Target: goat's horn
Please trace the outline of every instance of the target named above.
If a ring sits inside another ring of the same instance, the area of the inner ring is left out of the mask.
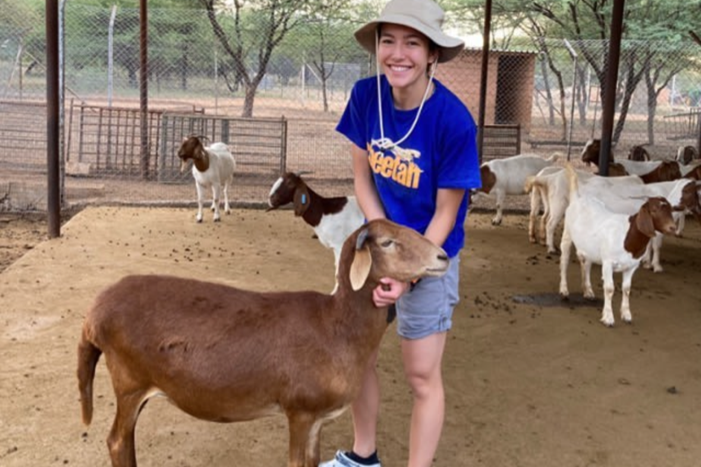
[[[368,231],[367,226],[360,231],[358,236],[356,240],[356,250],[358,250],[362,249],[364,244],[367,239],[368,233]]]

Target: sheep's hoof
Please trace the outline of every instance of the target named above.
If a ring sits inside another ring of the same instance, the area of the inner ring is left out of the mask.
[[[568,293],[564,293],[560,292],[560,297],[562,301],[569,301],[569,295]]]
[[[492,225],[500,225],[502,221],[500,220],[502,219],[494,219],[491,221]]]
[[[199,219],[196,219],[197,224],[198,223],[202,223],[202,219],[201,218],[197,218]]]
[[[222,220],[219,218],[215,218],[214,217],[213,222],[219,222]]]
[[[610,322],[603,319],[601,319],[602,324],[608,328],[612,328],[614,327],[614,323],[615,322],[611,321]]]

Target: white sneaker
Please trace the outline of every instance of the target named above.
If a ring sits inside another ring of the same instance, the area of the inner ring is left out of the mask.
[[[334,459],[320,464],[319,467],[381,467],[380,462],[368,465],[360,464],[350,459],[344,452],[339,450],[337,451]]]

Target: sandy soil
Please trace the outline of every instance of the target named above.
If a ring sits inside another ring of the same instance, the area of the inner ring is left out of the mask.
[[[690,220],[683,238],[666,240],[662,254],[664,273],[639,270],[633,280],[632,310],[635,324],[606,328],[598,323],[601,303],[561,302],[557,296],[558,258],[527,242],[525,215],[506,214],[503,227],[490,226],[491,213],[471,213],[468,222],[469,239],[462,260],[462,301],[457,309],[444,360],[447,416],[435,467],[487,466],[492,467],[696,467],[701,465],[701,333],[701,294],[698,289],[701,266],[701,228]],[[288,211],[237,210],[218,224],[194,224],[194,209],[121,208],[86,208],[63,226],[61,238],[45,240],[46,224],[4,219],[0,223],[2,266],[11,263],[0,275],[0,465],[7,467],[66,465],[90,467],[110,465],[105,441],[116,408],[104,362],[97,365],[94,424],[86,428],[81,424],[75,371],[77,338],[85,312],[100,289],[128,273],[170,273],[259,290],[331,290],[333,283],[333,255],[312,238],[312,230]],[[140,467],[286,466],[287,435],[285,418],[273,417],[248,423],[216,424],[193,419],[163,400],[152,400],[141,415],[137,429],[137,453]],[[378,444],[385,467],[406,465],[410,396],[402,375],[397,337],[392,326],[383,341],[379,367],[383,390]],[[352,433],[348,412],[324,427],[321,447],[325,458],[351,445]],[[579,292],[578,267],[570,265],[572,293]],[[600,278],[595,270],[595,291],[601,296]],[[17,228],[28,222],[29,231]]]

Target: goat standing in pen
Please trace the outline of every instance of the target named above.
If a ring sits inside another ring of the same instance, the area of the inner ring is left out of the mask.
[[[354,196],[324,197],[313,191],[298,173],[286,172],[273,184],[268,199],[269,211],[293,202],[295,216],[302,217],[305,222],[312,227],[321,244],[334,251],[335,266],[337,270],[340,255],[345,239],[363,223],[365,218]]]
[[[622,272],[622,286],[621,319],[629,324],[632,320],[629,299],[633,275],[639,266],[649,243],[657,231],[667,234],[675,234],[676,224],[672,215],[672,207],[666,199],[661,197],[651,197],[642,205],[637,213],[632,215],[614,213],[608,210],[600,200],[579,191],[577,175],[569,163],[566,169],[569,182],[569,203],[565,216],[565,224],[561,241],[560,276],[560,295],[564,298],[568,297],[567,271],[570,255],[570,249],[573,243],[581,266],[582,284],[585,299],[594,297],[588,274],[592,263],[601,264],[604,287],[604,305],[600,322],[607,326],[613,326],[612,298],[614,291],[613,272]]]
[[[196,183],[198,210],[196,217],[198,223],[202,222],[203,216],[203,206],[204,190],[211,188],[213,197],[211,209],[214,213],[213,222],[220,222],[220,213],[219,209],[222,193],[224,197],[224,210],[229,215],[231,211],[228,196],[228,189],[233,183],[233,177],[236,166],[235,160],[225,143],[221,142],[214,143],[209,146],[204,146],[199,136],[190,136],[185,138],[178,152],[178,156],[181,161],[181,172],[185,171],[189,160],[193,161],[192,173]]]
[[[99,356],[104,353],[117,401],[117,411],[107,442],[113,467],[136,467],[135,424],[144,405],[152,396],[166,396],[173,404],[194,417],[217,422],[247,421],[278,413],[287,415],[289,432],[289,467],[319,467],[321,423],[342,413],[357,396],[370,356],[376,351],[388,325],[388,307],[375,307],[372,294],[382,278],[389,277],[402,281],[445,274],[450,264],[446,252],[415,231],[378,218],[360,227],[344,243],[338,274],[339,288],[332,296],[313,291],[260,293],[197,280],[155,275],[129,276],[102,291],[85,319],[78,349],[78,375],[83,421],[89,425],[93,411],[93,381]]]
[[[547,158],[532,154],[521,154],[501,159],[495,159],[483,163],[480,168],[482,187],[472,191],[475,196],[489,196],[494,194],[496,198],[496,213],[492,221],[492,225],[500,225],[502,221],[503,205],[507,195],[520,195],[526,193],[524,188],[527,177],[536,175],[539,171],[554,164],[560,155],[556,153]]]

